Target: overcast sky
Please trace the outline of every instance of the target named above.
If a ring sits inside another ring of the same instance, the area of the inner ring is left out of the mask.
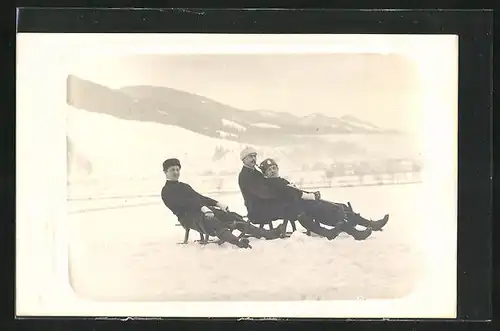
[[[139,55],[124,57],[81,59],[71,69],[70,73],[109,87],[119,87],[131,85],[147,85],[164,86],[201,95],[245,110],[262,109],[290,112],[299,115],[305,115],[316,112],[336,116],[350,114],[384,127],[412,130],[421,123],[420,87],[417,66],[408,59],[398,55],[366,54],[284,55]]]

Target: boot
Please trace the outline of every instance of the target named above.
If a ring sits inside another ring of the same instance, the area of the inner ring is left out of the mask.
[[[277,227],[271,230],[267,230],[262,228],[257,227],[249,223],[245,222],[239,222],[236,224],[236,228],[243,233],[248,234],[254,237],[259,238],[264,238],[268,240],[274,239],[281,238],[285,237],[286,227],[282,224]]]
[[[376,221],[372,221],[371,223],[371,227],[373,231],[381,231],[384,229],[382,229],[387,223],[389,219],[389,215],[387,214],[381,219]]]
[[[236,245],[240,248],[250,248],[250,249],[253,247],[249,244],[249,240],[246,238],[243,238],[239,239]]]
[[[365,227],[370,228],[374,231],[382,231],[382,228],[387,224],[389,217],[387,213],[382,219],[375,221],[368,220],[362,217],[361,217],[359,213],[355,213],[352,208],[352,206],[349,201],[347,210],[345,210],[346,220],[354,225],[358,224]]]
[[[275,238],[283,238],[287,237],[286,229],[287,225],[288,224],[284,223],[279,225],[272,231],[274,231],[273,236],[275,236]]]
[[[350,235],[356,240],[364,240],[368,238],[372,233],[372,229],[369,227],[362,231],[355,229],[353,225],[347,222],[343,221],[339,222],[335,228],[345,232]]]
[[[239,238],[235,236],[227,229],[223,229],[217,233],[217,237],[223,242],[227,242],[237,246],[241,248],[252,248],[249,244],[249,240],[245,238]]]
[[[328,240],[332,240],[336,238],[340,233],[340,229],[335,228],[331,230],[325,228],[321,226],[308,216],[304,214],[300,214],[302,215],[299,215],[298,220],[300,223],[305,229],[327,238]]]

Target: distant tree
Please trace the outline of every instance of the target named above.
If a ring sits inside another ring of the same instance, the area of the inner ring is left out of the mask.
[[[376,182],[378,185],[382,185],[384,180],[384,174],[381,172],[377,172],[375,173],[374,174],[374,178]]]
[[[206,170],[202,172],[202,176],[213,176],[215,174],[213,170],[209,169],[207,170]]]
[[[312,170],[318,171],[323,170],[327,167],[326,166],[325,164],[321,162],[319,162],[315,163],[312,167]]]
[[[212,161],[217,161],[222,159],[229,151],[229,150],[219,145],[220,146],[216,146],[214,153],[212,157]]]
[[[219,192],[221,192],[223,187],[224,187],[224,178],[221,177],[216,180],[216,190]]]
[[[417,161],[413,161],[412,164],[411,168],[412,172],[414,172],[418,173],[422,171],[422,165],[418,162]]]
[[[331,165],[331,167],[334,173],[334,176],[338,177],[342,177],[346,175],[346,172],[347,168],[345,163],[339,162]]]
[[[361,183],[362,185],[364,181],[364,177],[372,172],[370,166],[368,162],[364,161],[359,163],[354,166],[354,174],[358,176],[360,185]]]
[[[412,178],[420,178],[421,173],[423,169],[423,165],[419,162],[415,161],[413,161],[411,165]]]
[[[402,160],[400,165],[401,169],[400,170],[404,175],[405,180],[408,179],[409,174],[412,172],[413,164],[413,162],[406,160]]]
[[[397,181],[397,175],[403,172],[403,165],[401,160],[397,159],[388,159],[385,164],[385,168],[387,172],[391,177],[392,181],[395,182]]]
[[[93,168],[92,164],[89,160],[85,159],[82,160],[83,166],[83,167],[85,170],[85,171],[87,174],[91,174],[93,170]]]
[[[328,168],[326,169],[324,174],[326,179],[327,179],[329,187],[332,187],[333,178],[335,177],[335,170],[332,168]]]
[[[383,184],[383,176],[385,172],[384,165],[383,163],[374,161],[369,163],[370,171],[376,183],[380,185]]]

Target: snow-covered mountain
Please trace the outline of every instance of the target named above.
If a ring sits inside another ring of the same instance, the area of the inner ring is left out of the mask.
[[[92,112],[107,114],[122,119],[145,121],[177,126],[209,137],[219,138],[222,131],[225,139],[248,144],[262,144],[271,145],[294,144],[299,142],[294,136],[298,134],[308,137],[326,134],[349,133],[382,134],[387,132],[372,124],[361,121],[351,116],[343,118],[330,117],[322,114],[315,114],[303,117],[267,110],[247,111],[235,108],[205,97],[165,87],[143,86],[132,86],[119,89],[113,89],[73,76],[68,76],[68,103],[74,107]]]
[[[178,157],[183,163],[183,177],[197,180],[200,175],[233,174],[241,168],[239,153],[245,146],[254,146],[259,152],[259,160],[270,157],[277,160],[282,168],[288,172],[344,160],[366,159],[373,156],[372,150],[378,146],[396,156],[401,148],[390,141],[401,139],[373,125],[351,116],[336,118],[318,114],[301,117],[269,110],[247,111],[237,109],[200,96],[161,87],[132,87],[114,90],[70,75],[68,79],[68,155],[70,179],[88,178],[156,178],[162,181],[161,162],[168,157]]]

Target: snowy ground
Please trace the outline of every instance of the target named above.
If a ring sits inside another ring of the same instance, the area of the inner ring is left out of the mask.
[[[183,239],[183,229],[175,226],[175,218],[163,205],[159,197],[122,200],[117,199],[69,202],[70,275],[73,288],[78,296],[93,300],[180,301],[228,300],[272,301],[396,298],[407,296],[417,284],[424,271],[420,231],[423,222],[419,184],[390,186],[346,188],[322,190],[323,199],[343,202],[350,201],[355,209],[366,217],[378,218],[389,212],[392,218],[384,231],[375,233],[366,241],[358,242],[344,235],[333,241],[304,235],[301,228],[291,238],[268,241],[252,239],[253,250],[237,249],[227,244],[202,246],[193,242],[188,245],[177,245]],[[213,197],[227,204],[235,211],[245,214],[240,194],[226,194]],[[198,233],[192,232],[191,241],[198,238]]]

